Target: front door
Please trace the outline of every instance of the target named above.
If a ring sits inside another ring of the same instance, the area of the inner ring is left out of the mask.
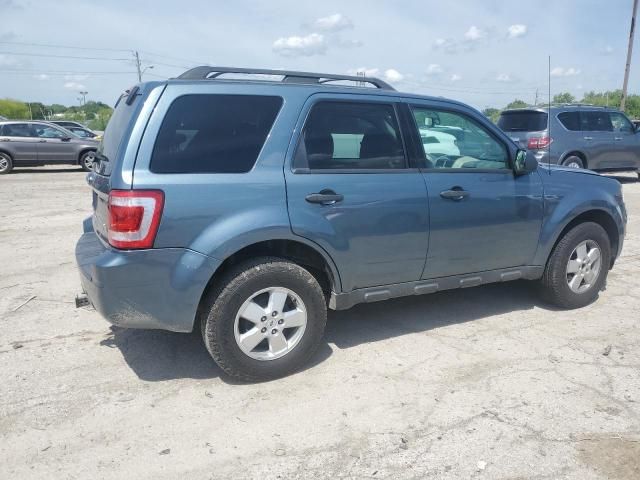
[[[68,163],[77,160],[75,147],[68,133],[50,125],[35,122],[34,126],[38,140],[38,153],[40,161],[55,163]]]
[[[418,134],[423,145],[425,166],[423,173],[427,186],[430,209],[430,238],[427,259],[423,277],[425,279],[530,265],[537,248],[543,213],[542,183],[537,172],[517,177],[513,174],[510,159],[517,149],[483,119],[472,111],[464,109],[439,108],[437,102],[427,104],[416,104],[411,107]]]
[[[586,110],[580,112],[581,125],[583,136],[583,147],[587,157],[587,168],[597,170],[611,168],[616,168],[617,161],[615,161],[613,128],[611,122],[608,112],[601,110]]]
[[[614,156],[617,168],[633,168],[640,169],[640,132],[636,132],[633,125],[624,114],[617,112],[609,112],[613,128],[614,140],[613,146],[614,150]]]
[[[318,244],[333,258],[339,271],[343,292],[359,288],[420,280],[424,265],[428,240],[428,206],[424,179],[417,168],[410,168],[395,106],[391,99],[379,97],[315,95],[307,102],[302,117],[307,120],[295,130],[303,132],[293,139],[291,165],[285,168],[289,214],[293,232]]]

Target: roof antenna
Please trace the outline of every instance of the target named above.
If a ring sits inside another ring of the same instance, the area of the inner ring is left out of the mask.
[[[548,57],[548,120],[547,118],[548,124],[547,128],[548,142],[547,148],[548,150],[548,174],[551,175],[551,145],[552,141],[551,132],[551,54]]]

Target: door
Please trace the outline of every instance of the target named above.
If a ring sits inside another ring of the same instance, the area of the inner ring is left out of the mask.
[[[26,123],[8,123],[1,126],[0,137],[0,142],[12,156],[15,164],[36,163],[38,159],[38,140],[35,136],[34,130],[30,124]]]
[[[293,232],[314,242],[326,250],[336,263],[344,292],[359,288],[419,280],[424,266],[428,240],[428,209],[425,184],[419,170],[409,166],[395,106],[390,99],[386,101],[380,97],[315,95],[308,101],[301,117],[307,120],[295,130],[303,132],[294,139],[295,149],[290,168],[285,168],[289,214]]]
[[[414,132],[421,140],[425,162],[423,172],[427,187],[430,210],[430,238],[423,279],[464,274],[526,265],[530,265],[537,248],[543,213],[542,183],[537,172],[515,177],[509,160],[516,152],[515,145],[506,142],[500,133],[477,114],[463,107],[451,109],[449,105],[440,106],[435,102],[430,104],[418,104],[411,107],[416,128]],[[445,136],[455,137],[455,148],[451,148],[451,139]]]
[[[640,168],[640,132],[636,132],[633,125],[624,114],[617,112],[609,112],[610,117],[613,129],[614,140],[613,147],[613,158],[617,167],[622,168]]]
[[[614,147],[614,138],[612,124],[608,112],[601,110],[581,110],[580,117],[584,143],[584,150],[587,157],[587,168],[597,170],[609,168],[615,168],[615,162],[613,153]]]
[[[41,123],[33,123],[35,131],[38,141],[38,150],[39,160],[54,163],[69,163],[77,160],[75,146],[70,136],[70,134],[53,126]]]

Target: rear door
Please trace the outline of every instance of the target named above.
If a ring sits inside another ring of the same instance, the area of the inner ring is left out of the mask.
[[[640,133],[637,133],[633,125],[624,114],[617,112],[609,112],[614,133],[614,159],[617,167],[622,168],[640,168]]]
[[[9,123],[2,126],[0,133],[0,145],[3,145],[11,154],[15,164],[21,164],[32,162],[37,162],[38,158],[38,143],[39,139],[35,137],[34,130],[30,124],[26,123]]]
[[[54,126],[41,123],[34,123],[35,134],[38,138],[38,148],[39,160],[54,163],[68,163],[77,161],[75,145],[73,144],[69,133]]]
[[[430,144],[423,142],[425,167],[423,173],[427,186],[430,210],[430,236],[428,253],[423,278],[428,279],[530,265],[536,252],[542,221],[543,209],[542,184],[537,172],[515,177],[510,160],[516,149],[502,138],[487,121],[471,110],[449,104],[434,102],[417,102],[410,106],[418,130],[430,118],[437,118],[441,128],[458,129],[457,145],[459,152],[452,154],[442,154]]]
[[[608,112],[601,110],[581,110],[580,115],[584,144],[584,150],[587,156],[588,168],[595,170],[611,168],[615,168],[614,141],[613,129]]]
[[[292,139],[290,166],[285,168],[289,214],[293,232],[319,244],[336,261],[344,292],[360,288],[419,280],[424,266],[428,241],[428,205],[425,184],[419,170],[409,165],[395,99],[378,96],[317,94],[311,97],[305,105],[296,131],[301,133]]]

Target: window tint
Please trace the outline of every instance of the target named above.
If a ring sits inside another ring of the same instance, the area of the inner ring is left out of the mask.
[[[581,123],[583,131],[613,131],[611,121],[608,112],[600,111],[582,111],[580,115]]]
[[[32,128],[30,124],[5,124],[2,129],[2,135],[6,136],[19,137],[34,137],[35,135]]]
[[[313,107],[307,119],[294,161],[295,168],[323,169],[398,169],[405,168],[406,164],[402,140],[393,106],[387,104],[334,102],[320,102]]]
[[[170,107],[164,119],[154,146],[150,167],[151,171],[158,173],[239,173],[248,172],[254,165],[282,104],[281,97],[249,95],[187,95],[177,98]]]
[[[613,129],[616,132],[629,133],[633,133],[634,129],[630,121],[622,114],[618,112],[610,112],[610,117]]]
[[[70,136],[59,130],[56,128],[47,125],[41,124],[34,124],[36,136],[40,138],[63,138]]]
[[[504,132],[527,132],[542,131],[547,128],[547,113],[536,111],[507,111],[500,114],[497,124]]]
[[[564,112],[559,114],[558,117],[559,120],[566,129],[572,131],[580,131],[580,115],[578,111],[573,111],[571,112]]]
[[[413,112],[426,156],[427,168],[466,168],[489,169],[504,169],[509,168],[508,153],[504,144],[491,136],[487,129],[470,118],[458,113],[415,107]]]

